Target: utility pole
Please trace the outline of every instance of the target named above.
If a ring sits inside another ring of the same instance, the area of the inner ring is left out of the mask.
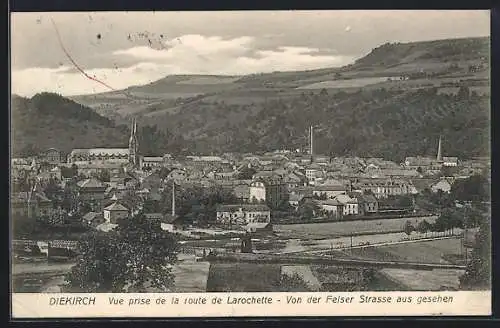
[[[353,235],[351,232],[350,239],[350,250],[352,256],[353,250],[352,252],[353,244]]]
[[[467,208],[465,203],[464,206],[464,229],[465,227],[463,234],[463,248],[465,252],[465,266],[467,266],[468,256],[468,252],[466,243],[467,235],[467,223],[466,214],[466,210]]]

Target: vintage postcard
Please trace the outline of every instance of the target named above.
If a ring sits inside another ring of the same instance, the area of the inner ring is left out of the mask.
[[[113,317],[146,317],[491,315],[490,186],[490,11],[455,11],[296,11],[11,13],[11,166],[10,170],[12,318]]]

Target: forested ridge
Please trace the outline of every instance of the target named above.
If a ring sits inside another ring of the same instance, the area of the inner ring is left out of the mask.
[[[423,155],[435,155],[439,135],[443,138],[444,155],[465,158],[476,156],[487,156],[489,152],[489,98],[469,91],[466,86],[456,95],[438,94],[436,89],[406,90],[361,90],[355,93],[339,92],[330,95],[326,90],[313,93],[306,93],[293,98],[274,99],[256,104],[241,105],[218,103],[199,102],[191,106],[185,106],[180,112],[155,119],[158,128],[182,137],[193,152],[221,152],[228,151],[255,152],[282,149],[306,148],[308,144],[308,129],[310,125],[316,126],[315,141],[315,153],[336,156],[350,155],[363,156],[378,156],[400,161],[406,156]]]
[[[53,147],[67,153],[74,148],[97,147],[127,147],[128,139],[127,127],[121,126],[116,127],[113,121],[96,113],[91,109],[59,95],[51,93],[40,93],[30,98],[26,98],[13,95],[11,101],[11,147],[13,156],[30,155]]]

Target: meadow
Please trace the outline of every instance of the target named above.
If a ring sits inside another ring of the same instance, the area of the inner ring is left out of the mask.
[[[280,225],[274,226],[274,231],[282,238],[318,239],[333,237],[367,234],[373,233],[374,234],[399,232],[403,231],[405,225],[407,221],[411,222],[414,226],[424,220],[430,223],[434,223],[436,216],[429,217],[400,218],[394,219],[388,219],[361,221],[350,221],[340,222],[320,223],[302,224]]]
[[[368,259],[387,261],[401,261],[427,263],[444,263],[448,262],[443,257],[450,255],[460,255],[463,251],[461,244],[463,240],[456,238],[447,239],[400,244],[391,246],[371,247],[361,248],[352,250],[353,256]]]

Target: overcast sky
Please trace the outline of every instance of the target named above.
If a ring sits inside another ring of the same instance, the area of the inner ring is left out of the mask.
[[[402,42],[490,35],[489,11],[303,11],[255,12],[167,12],[49,13],[12,13],[11,18],[11,42],[12,92],[27,97],[41,91],[48,91],[71,95],[110,91],[106,87],[83,76],[67,57],[58,41],[56,27],[60,34],[63,45],[76,63],[88,74],[116,89],[150,82],[172,74],[214,74],[237,75],[263,72],[301,70],[342,66],[366,54],[373,48],[386,42]]]

